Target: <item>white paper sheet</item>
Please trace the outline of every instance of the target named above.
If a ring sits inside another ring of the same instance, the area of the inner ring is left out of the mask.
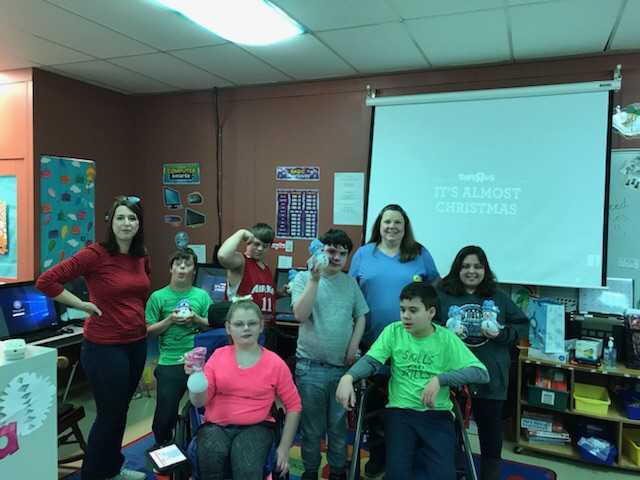
[[[280,255],[278,257],[277,268],[292,268],[293,264],[292,259],[293,261],[293,257],[289,256],[286,256]]]
[[[204,244],[189,244],[188,247],[192,249],[197,256],[198,262],[199,263],[207,263],[206,250],[206,245]]]
[[[363,221],[364,174],[363,172],[338,172],[334,174],[334,190],[333,223],[336,225],[362,225]]]

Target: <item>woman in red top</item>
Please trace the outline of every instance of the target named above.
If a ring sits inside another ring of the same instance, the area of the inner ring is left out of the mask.
[[[37,287],[47,295],[65,305],[90,313],[84,324],[84,338],[81,350],[81,361],[95,399],[97,416],[89,434],[87,449],[82,466],[82,480],[101,480],[108,479],[129,480],[144,479],[146,474],[122,468],[124,458],[120,451],[125,430],[128,407],[142,374],[146,358],[146,330],[144,308],[150,290],[149,261],[144,244],[143,210],[138,197],[117,197],[108,214],[109,228],[104,242],[91,244],[68,259],[54,266],[38,278]],[[90,301],[83,301],[65,288],[64,284],[82,275],[88,286]]]

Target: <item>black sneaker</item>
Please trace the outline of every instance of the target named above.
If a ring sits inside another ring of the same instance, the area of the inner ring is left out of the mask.
[[[375,478],[385,473],[385,464],[376,460],[372,458],[366,462],[364,469],[365,476],[368,478]]]
[[[301,477],[299,478],[302,480],[318,480],[318,472],[316,471],[314,472],[304,471]]]
[[[330,473],[328,479],[329,480],[347,480],[347,477],[346,472],[342,472],[340,473]]]

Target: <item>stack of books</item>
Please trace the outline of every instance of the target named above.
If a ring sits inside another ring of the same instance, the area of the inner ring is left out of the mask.
[[[550,414],[527,411],[525,409],[521,418],[521,425],[525,438],[531,443],[542,444],[567,445],[571,443],[571,436],[559,419]]]

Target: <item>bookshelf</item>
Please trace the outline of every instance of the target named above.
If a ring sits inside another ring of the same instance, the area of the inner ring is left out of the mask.
[[[550,413],[564,421],[569,418],[568,423],[581,417],[595,419],[610,426],[615,433],[618,454],[611,468],[627,469],[640,472],[640,466],[635,464],[623,454],[622,441],[623,430],[632,429],[640,430],[640,420],[633,420],[626,417],[623,406],[618,404],[613,396],[608,411],[606,415],[599,415],[575,410],[575,401],[572,396],[576,381],[583,383],[591,383],[603,386],[608,386],[614,378],[618,380],[625,379],[640,381],[640,370],[627,369],[623,364],[618,364],[616,368],[606,369],[545,360],[529,357],[525,348],[520,353],[518,363],[516,442],[515,452],[519,453],[525,450],[566,458],[585,463],[590,463],[581,458],[575,443],[567,445],[547,444],[529,442],[525,437],[520,426],[524,410],[542,413]],[[533,405],[528,402],[526,396],[526,387],[527,371],[537,366],[550,367],[563,370],[567,373],[569,392],[569,408],[560,410],[546,405]]]

